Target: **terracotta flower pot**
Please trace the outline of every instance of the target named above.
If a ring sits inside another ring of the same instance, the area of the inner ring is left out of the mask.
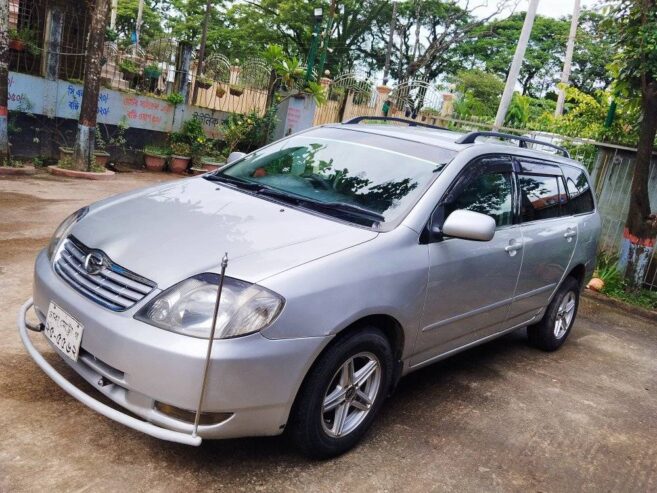
[[[166,162],[166,156],[161,155],[147,154],[145,152],[144,156],[146,169],[150,171],[161,171],[164,169]]]
[[[17,39],[11,39],[9,42],[9,48],[12,50],[21,52],[25,51],[26,47],[26,43],[21,40]]]
[[[111,157],[109,153],[102,151],[95,151],[94,154],[95,160],[97,165],[104,167],[109,163],[110,157]]]
[[[171,172],[179,174],[184,174],[186,171],[190,163],[191,157],[171,155],[171,161],[169,165],[169,168]]]
[[[216,89],[216,94],[217,98],[223,98],[225,95],[226,94],[226,90],[223,88],[219,86]]]
[[[59,147],[60,155],[59,161],[63,160],[67,158],[72,158],[74,153],[74,149],[69,147]]]

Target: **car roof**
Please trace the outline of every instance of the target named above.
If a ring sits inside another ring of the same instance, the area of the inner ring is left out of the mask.
[[[493,139],[481,139],[474,142],[461,144],[456,142],[467,133],[445,129],[406,125],[366,124],[358,124],[333,124],[323,125],[323,127],[334,128],[342,130],[361,132],[401,139],[434,146],[458,152],[474,146],[481,147],[482,153],[497,152],[507,153],[518,156],[532,157],[568,165],[585,168],[580,162],[552,153],[540,150],[520,147],[508,141]]]

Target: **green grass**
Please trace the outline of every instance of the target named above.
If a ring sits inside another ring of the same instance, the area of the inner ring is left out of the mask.
[[[652,291],[645,289],[632,289],[628,287],[623,278],[622,274],[618,269],[618,256],[601,252],[598,256],[597,268],[593,276],[604,280],[604,286],[602,293],[612,298],[617,299],[626,303],[648,309],[657,310],[657,291]]]

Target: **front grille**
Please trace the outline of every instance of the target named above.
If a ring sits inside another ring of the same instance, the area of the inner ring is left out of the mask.
[[[55,271],[72,287],[88,298],[105,307],[115,311],[122,311],[129,308],[149,294],[157,286],[153,282],[129,271],[113,262],[102,252],[88,248],[72,236],[68,236],[60,248],[54,264]],[[103,259],[102,268],[96,273],[89,273],[85,268],[85,257],[92,251]]]

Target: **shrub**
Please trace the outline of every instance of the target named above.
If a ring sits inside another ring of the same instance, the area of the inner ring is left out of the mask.
[[[171,154],[177,156],[187,157],[191,157],[192,153],[192,149],[190,145],[186,143],[182,142],[176,142],[171,144]]]
[[[180,93],[176,92],[167,96],[166,100],[171,104],[176,105],[183,103],[184,101],[183,95]]]

